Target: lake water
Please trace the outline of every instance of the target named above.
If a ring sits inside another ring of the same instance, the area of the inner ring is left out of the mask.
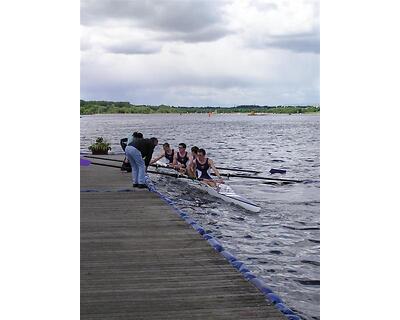
[[[147,137],[155,136],[159,138],[160,145],[155,150],[155,155],[161,153],[161,144],[168,141],[175,150],[180,142],[187,143],[188,151],[194,145],[205,149],[209,157],[213,159],[217,166],[247,168],[262,171],[264,176],[270,176],[268,172],[271,168],[288,170],[285,175],[274,175],[274,177],[303,180],[301,184],[279,185],[264,184],[262,180],[231,178],[228,182],[238,193],[259,204],[262,208],[259,213],[250,213],[241,208],[188,188],[184,182],[162,176],[151,176],[157,189],[177,202],[179,208],[188,213],[195,219],[209,232],[219,239],[223,246],[246,264],[253,273],[264,280],[285,302],[288,306],[305,319],[319,319],[320,289],[320,220],[319,216],[320,204],[320,161],[319,157],[320,129],[319,115],[278,115],[250,116],[242,114],[217,114],[210,117],[206,114],[170,114],[136,115],[101,115],[81,116],[81,153],[89,153],[87,148],[97,137],[102,136],[111,143],[111,153],[123,153],[118,141],[134,131],[140,131]]]

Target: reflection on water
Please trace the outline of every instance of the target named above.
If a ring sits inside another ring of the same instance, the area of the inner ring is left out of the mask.
[[[276,185],[266,184],[259,180],[232,178],[228,182],[238,193],[259,204],[262,208],[260,213],[249,213],[243,209],[189,188],[185,182],[158,175],[152,178],[158,190],[174,199],[180,208],[191,215],[207,230],[219,239],[226,249],[234,253],[240,260],[244,261],[251,271],[261,278],[294,310],[305,319],[319,319],[319,253],[320,249],[319,196],[319,115],[271,115],[250,117],[246,115],[214,115],[209,117],[205,114],[196,114],[174,115],[164,114],[160,115],[104,115],[82,116],[81,121],[81,153],[88,153],[87,147],[100,135],[112,143],[112,153],[122,153],[119,143],[120,139],[137,130],[141,131],[145,137],[155,136],[159,138],[160,143],[168,142],[176,149],[179,142],[186,142],[189,151],[193,145],[204,148],[217,166],[250,168],[268,173],[271,168],[283,169],[287,171],[283,178],[306,180],[304,184]],[[154,153],[159,153],[162,147],[158,146]]]

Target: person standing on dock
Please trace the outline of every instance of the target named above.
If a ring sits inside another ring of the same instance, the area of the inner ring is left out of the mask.
[[[169,143],[167,143],[167,142],[163,144],[163,150],[159,156],[151,160],[150,164],[154,164],[155,163],[164,157],[168,160],[168,165],[171,166],[172,166],[173,161],[175,152],[174,149],[171,149]]]
[[[203,149],[199,149],[197,153],[197,158],[194,163],[195,163],[196,173],[197,178],[210,186],[214,187],[219,183],[223,183],[223,181],[218,170],[216,168],[213,161],[210,158],[206,157],[206,151]],[[211,175],[210,174],[210,169],[212,169],[215,174],[219,179],[217,180],[212,179]]]
[[[181,142],[178,146],[178,152],[174,155],[173,166],[173,167],[181,173],[186,173],[186,169],[188,164],[191,160],[191,157],[186,150],[186,144]]]
[[[135,139],[125,148],[125,153],[131,165],[132,169],[132,179],[133,187],[143,188],[147,187],[145,183],[145,173],[150,162],[153,154],[154,149],[158,143],[158,139],[153,137],[149,139]]]

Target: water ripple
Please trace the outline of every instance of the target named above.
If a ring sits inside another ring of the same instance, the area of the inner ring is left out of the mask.
[[[157,136],[161,143],[168,141],[175,148],[179,142],[185,142],[189,148],[194,145],[205,148],[209,156],[216,162],[217,166],[246,168],[263,171],[263,175],[268,176],[271,168],[287,170],[286,174],[273,176],[288,179],[305,180],[300,184],[275,185],[265,184],[260,180],[229,179],[229,184],[240,194],[259,204],[263,208],[258,214],[250,213],[236,206],[189,188],[183,181],[173,180],[162,176],[152,177],[158,190],[176,201],[177,206],[192,216],[210,233],[219,239],[223,246],[245,263],[251,271],[266,282],[285,302],[288,306],[306,320],[319,319],[319,255],[320,251],[319,196],[320,185],[319,180],[319,117],[303,115],[273,115],[266,117],[249,117],[245,115],[217,115],[210,117],[201,114],[181,115],[104,115],[86,116],[81,118],[81,152],[88,152],[87,148],[98,135],[110,140],[113,153],[122,153],[119,143],[119,139],[139,129],[146,137]],[[160,153],[161,147],[157,147],[156,153]]]

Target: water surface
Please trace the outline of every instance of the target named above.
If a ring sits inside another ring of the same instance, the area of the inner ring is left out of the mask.
[[[190,214],[209,232],[218,238],[225,248],[234,253],[237,258],[245,262],[251,271],[266,282],[284,301],[292,309],[305,319],[319,319],[320,222],[319,217],[320,198],[319,193],[319,171],[320,167],[319,152],[319,133],[320,121],[318,115],[279,115],[249,116],[241,114],[218,114],[210,117],[206,114],[172,114],[134,115],[103,115],[81,116],[81,153],[89,153],[87,147],[100,135],[113,144],[111,153],[122,153],[119,143],[120,139],[135,131],[141,131],[145,137],[158,136],[160,144],[168,141],[175,150],[180,142],[186,143],[189,151],[193,144],[205,149],[217,166],[249,168],[265,172],[263,175],[268,176],[271,168],[284,169],[288,172],[284,175],[273,175],[281,178],[305,180],[303,184],[279,185],[270,185],[258,180],[231,178],[228,183],[240,194],[259,204],[262,208],[259,213],[250,213],[241,208],[188,188],[185,182],[161,176],[152,176],[156,189],[175,200],[180,208]],[[155,149],[155,155],[161,151],[161,145]]]

